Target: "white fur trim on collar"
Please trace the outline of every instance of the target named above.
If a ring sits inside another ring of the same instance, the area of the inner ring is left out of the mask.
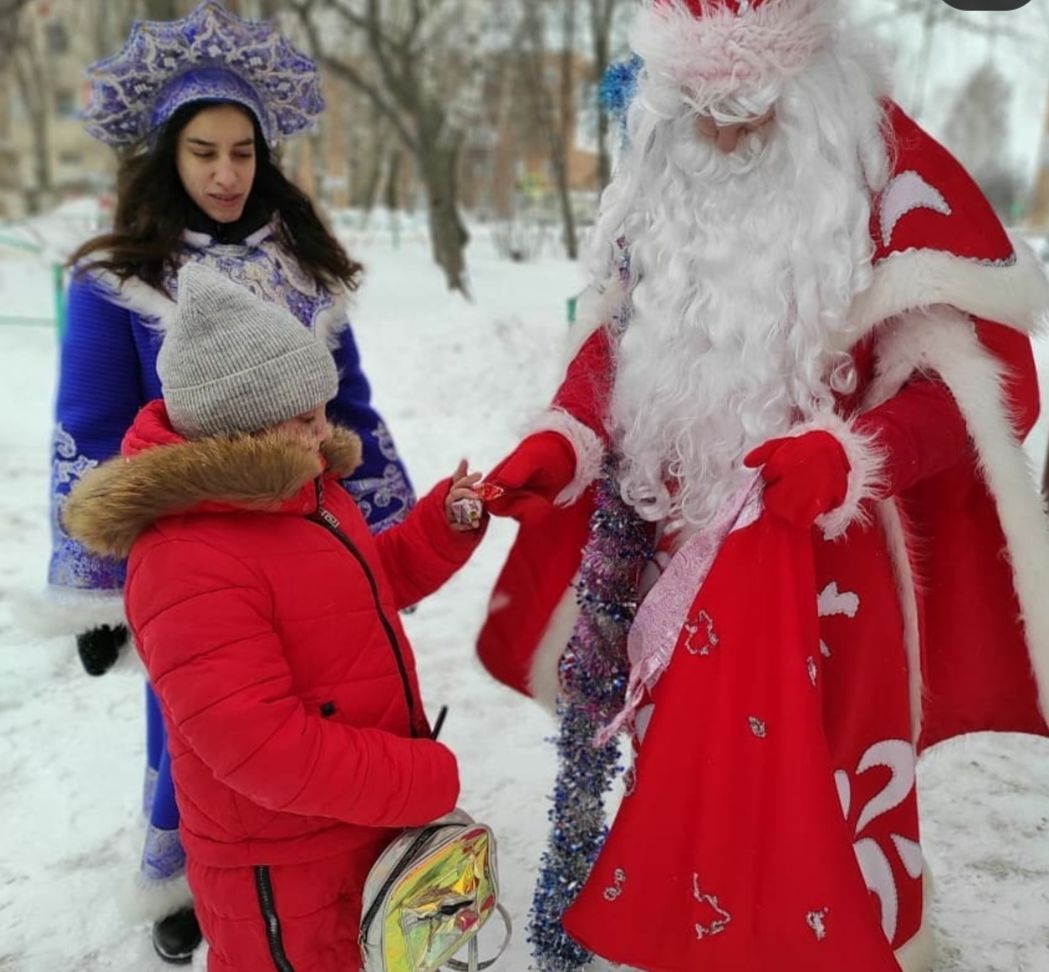
[[[349,325],[348,311],[349,295],[344,291],[334,295],[332,304],[318,315],[314,325],[314,334],[323,341],[332,352],[338,348],[342,334]]]
[[[850,340],[858,339],[882,322],[905,312],[938,304],[947,304],[973,316],[1005,324],[1025,332],[1033,332],[1041,327],[1049,304],[1049,280],[1036,254],[1025,242],[1013,238],[1016,260],[1008,263],[985,263],[930,249],[913,249],[893,253],[874,268],[874,279],[870,288],[857,296],[850,310]]]
[[[257,246],[276,234],[277,223],[276,218],[247,236],[237,245]],[[205,249],[218,243],[215,237],[205,232],[185,229],[182,234],[183,241],[197,249]]]
[[[702,17],[697,17],[682,0],[647,4],[638,14],[630,34],[631,46],[643,58],[647,74],[663,83],[680,87],[696,104],[711,105],[742,91],[778,89],[785,80],[803,70],[832,35],[836,18],[836,4],[821,0],[774,0],[737,14],[733,9],[710,3]]]
[[[177,305],[170,297],[136,277],[130,277],[123,280],[111,271],[99,268],[89,268],[87,272],[91,278],[101,286],[113,303],[143,317],[155,320],[161,329],[168,327],[176,314]]]
[[[89,266],[84,272],[100,286],[113,303],[141,316],[144,323],[165,332],[173,320],[177,310],[177,303],[165,294],[134,276],[123,280],[110,270]],[[313,324],[315,334],[333,351],[338,347],[342,333],[349,325],[348,313],[349,295],[343,288],[332,294],[331,304],[319,313]]]

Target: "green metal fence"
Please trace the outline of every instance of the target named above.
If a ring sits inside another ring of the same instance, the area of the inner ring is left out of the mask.
[[[51,316],[44,318],[9,314],[0,305],[0,324],[15,324],[49,326],[57,326],[60,336],[64,330],[65,310],[65,269],[63,265],[46,258],[43,247],[25,239],[5,233],[0,229],[0,251],[6,248],[29,254],[39,258],[39,262],[46,262],[49,267],[52,287]]]

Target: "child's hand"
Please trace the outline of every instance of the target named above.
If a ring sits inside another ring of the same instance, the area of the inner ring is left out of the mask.
[[[450,527],[457,532],[465,532],[475,530],[480,527],[484,514],[483,504],[473,488],[482,478],[482,473],[468,473],[468,465],[466,460],[462,460],[453,474],[451,486],[445,501],[445,509],[447,521]]]

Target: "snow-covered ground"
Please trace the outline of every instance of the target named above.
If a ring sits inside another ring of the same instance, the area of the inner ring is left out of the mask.
[[[128,924],[118,909],[118,894],[137,867],[140,831],[137,807],[143,759],[141,674],[129,667],[92,680],[82,673],[70,639],[42,639],[15,628],[12,601],[42,584],[48,548],[46,481],[56,347],[52,329],[0,323],[0,452],[4,484],[0,494],[0,970],[23,972],[147,972],[164,968],[152,954],[145,925]],[[481,238],[470,253],[475,304],[446,293],[423,244],[411,236],[397,253],[380,235],[359,249],[370,270],[355,313],[355,328],[375,391],[419,488],[450,472],[461,455],[483,470],[500,457],[553,389],[565,332],[565,300],[580,288],[576,267],[554,259],[525,266],[498,262]],[[936,879],[936,922],[943,943],[939,972],[1049,972],[1049,741],[1017,737],[967,737],[927,755],[922,772],[926,852]],[[473,657],[473,643],[493,580],[513,534],[511,525],[496,521],[481,551],[456,579],[408,619],[429,707],[451,706],[444,737],[461,756],[464,806],[493,824],[498,835],[505,900],[519,927],[502,969],[521,972],[529,966],[524,930],[537,862],[546,837],[546,796],[553,776],[552,721],[531,703],[492,683]],[[48,269],[13,260],[0,263],[0,315],[47,316],[50,291]],[[1031,446],[1043,456],[1047,433],[1043,423]]]

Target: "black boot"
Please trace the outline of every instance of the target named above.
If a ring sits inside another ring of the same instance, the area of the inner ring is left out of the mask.
[[[202,940],[201,930],[192,907],[187,907],[179,910],[155,922],[152,929],[152,942],[157,955],[167,964],[182,965],[189,964],[192,960],[193,953]]]

